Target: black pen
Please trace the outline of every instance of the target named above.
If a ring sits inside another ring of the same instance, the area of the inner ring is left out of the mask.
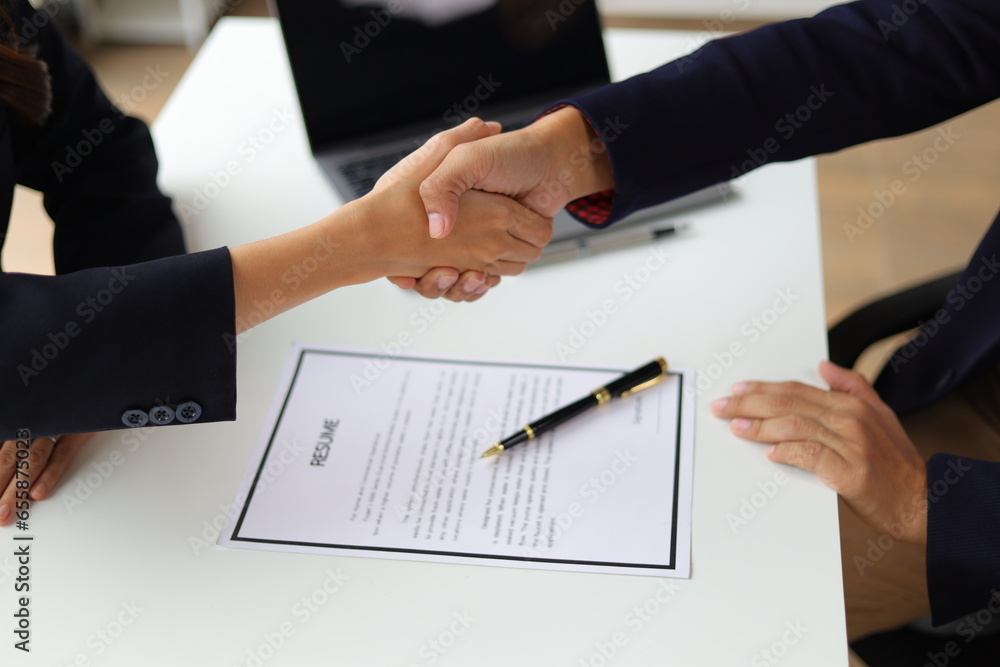
[[[529,265],[533,267],[581,257],[585,257],[613,250],[646,244],[685,230],[690,226],[686,223],[678,223],[670,226],[656,225],[648,225],[616,231],[603,232],[582,237],[553,242],[546,246],[540,258]]]
[[[513,435],[495,444],[481,455],[484,458],[496,455],[515,446],[531,440],[594,407],[605,404],[614,398],[621,398],[653,385],[660,381],[666,375],[668,363],[661,357],[614,380],[608,384],[593,391],[587,396],[529,424]]]

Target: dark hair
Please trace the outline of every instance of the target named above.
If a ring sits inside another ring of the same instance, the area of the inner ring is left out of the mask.
[[[33,49],[24,49],[15,34],[15,21],[6,2],[0,0],[0,103],[7,107],[16,121],[33,125],[42,125],[51,113],[51,81],[46,63],[33,57]]]

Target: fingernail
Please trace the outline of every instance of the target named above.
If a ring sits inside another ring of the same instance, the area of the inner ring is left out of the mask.
[[[766,457],[771,458],[774,453],[776,449],[776,445],[772,444],[767,447],[766,452]]]
[[[749,384],[745,382],[741,382],[733,385],[731,388],[732,393],[735,395],[741,394],[745,392]]]
[[[711,404],[713,411],[717,412],[721,412],[725,408],[728,403],[728,398],[721,398],[714,400]]]
[[[40,499],[44,497],[48,489],[45,484],[37,484],[32,487],[31,492],[32,498],[36,499]]]
[[[743,418],[737,418],[732,420],[731,425],[736,430],[746,430],[751,424],[750,420]]]
[[[457,280],[457,276],[443,276],[439,278],[437,284],[438,288],[442,290],[446,290],[450,288],[455,284]]]
[[[464,291],[471,294],[477,290],[483,283],[482,281],[472,278],[466,280],[463,286]]]
[[[428,217],[430,234],[432,238],[438,238],[444,233],[444,219],[442,215],[437,213],[431,213]]]
[[[477,289],[473,292],[477,295],[481,295],[485,293],[489,289],[488,285],[484,284]]]
[[[11,513],[11,509],[9,505],[2,505],[0,508],[0,523],[4,522],[10,517]]]

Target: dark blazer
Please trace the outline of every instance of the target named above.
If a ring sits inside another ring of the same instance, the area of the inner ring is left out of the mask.
[[[564,102],[579,108],[607,142],[616,185],[615,194],[576,203],[585,221],[593,225],[611,223],[633,211],[735,177],[768,162],[794,160],[878,138],[898,135],[924,128],[1000,97],[1000,3],[995,0],[865,0],[829,9],[812,18],[772,25],[738,36],[713,41],[701,49],[656,70]],[[986,607],[993,587],[1000,589],[1000,465],[937,454],[929,463],[928,577],[934,621],[940,623]],[[959,284],[941,307],[939,327],[927,326],[918,343],[898,351],[876,382],[878,393],[899,413],[917,410],[936,401],[1000,359],[1000,222],[995,221],[976,251]],[[955,467],[968,466],[959,477]]]
[[[5,236],[15,183],[44,192],[44,206],[55,223],[54,248],[57,277],[0,273],[0,439],[10,439],[23,428],[38,436],[123,428],[128,425],[222,420],[235,418],[234,294],[230,257],[226,248],[185,256],[180,227],[168,199],[159,192],[155,183],[157,163],[148,130],[141,121],[125,116],[111,104],[78,54],[62,39],[47,17],[22,0],[15,18],[14,39],[38,45],[37,57],[47,63],[52,77],[53,114],[42,128],[15,123],[0,106],[0,240]]]

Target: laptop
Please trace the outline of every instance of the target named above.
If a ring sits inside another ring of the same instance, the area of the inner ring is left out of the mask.
[[[348,201],[366,195],[384,172],[435,133],[458,124],[472,116],[499,121],[506,130],[523,127],[554,101],[607,84],[610,78],[595,0],[576,0],[560,3],[544,0],[272,0],[272,9],[279,19],[311,150],[333,186]],[[714,187],[638,213],[617,225],[647,221],[689,206],[725,197],[727,189]],[[555,219],[553,241],[566,241],[601,233],[583,226],[563,210]]]

